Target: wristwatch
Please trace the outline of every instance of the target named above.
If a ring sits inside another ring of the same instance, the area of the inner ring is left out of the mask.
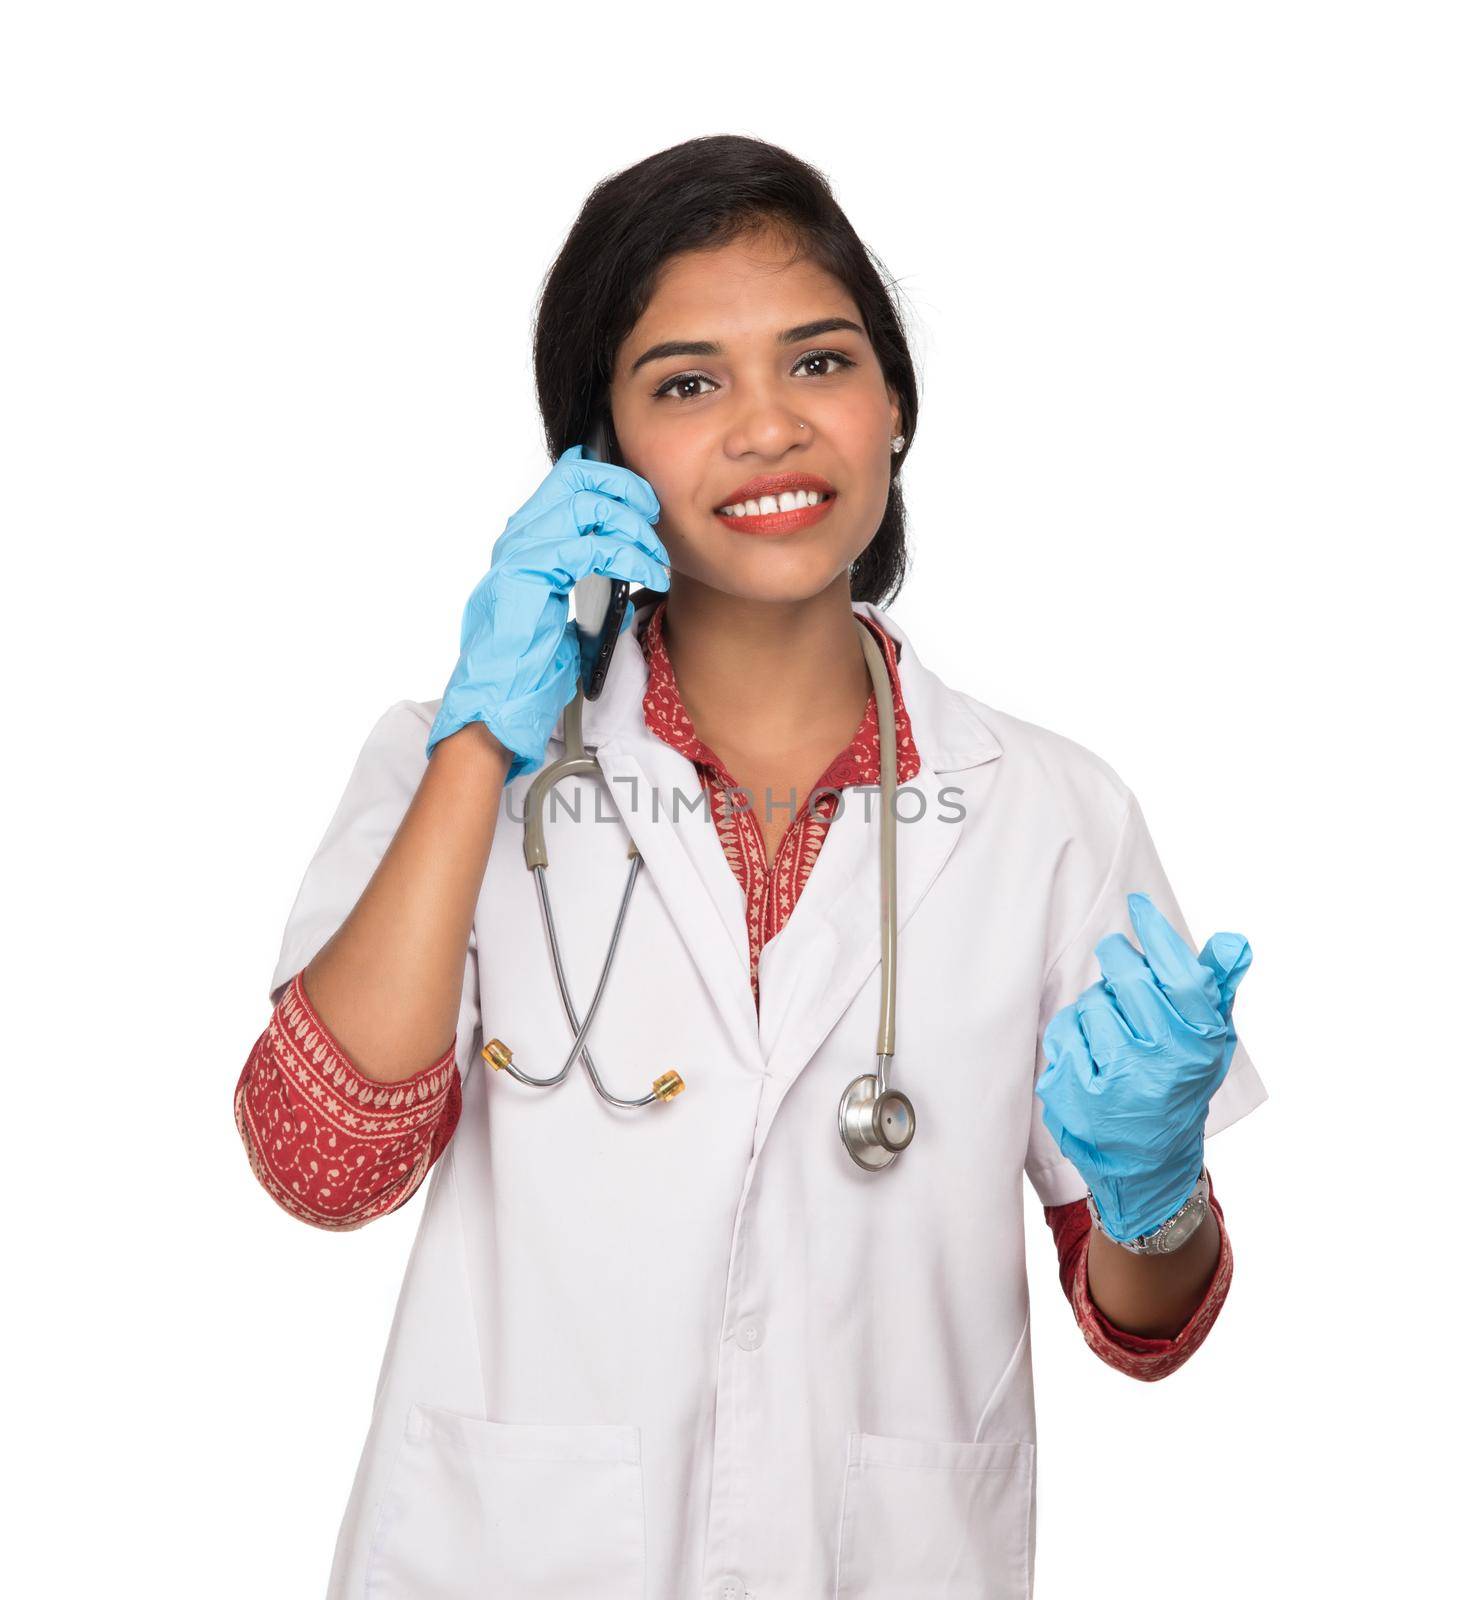
[[[1091,1191],[1087,1195],[1087,1205],[1094,1225],[1108,1238],[1126,1250],[1139,1255],[1161,1255],[1175,1252],[1188,1240],[1202,1223],[1209,1209],[1210,1182],[1207,1169],[1203,1169],[1194,1191],[1177,1211],[1152,1232],[1129,1240],[1114,1240],[1103,1224]]]

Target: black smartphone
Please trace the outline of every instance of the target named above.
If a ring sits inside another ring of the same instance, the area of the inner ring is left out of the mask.
[[[630,584],[625,580],[592,573],[577,582],[573,589],[574,618],[580,653],[580,676],[586,701],[596,699],[603,688],[615,647],[619,638],[629,598]],[[603,461],[609,460],[607,430],[603,421],[596,421],[585,442],[585,458]]]

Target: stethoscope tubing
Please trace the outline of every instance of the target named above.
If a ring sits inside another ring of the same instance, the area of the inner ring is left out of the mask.
[[[840,1134],[856,1163],[873,1171],[889,1164],[914,1134],[914,1112],[906,1096],[888,1092],[888,1070],[895,1053],[897,898],[895,834],[897,779],[896,731],[891,682],[882,649],[867,627],[857,630],[873,686],[879,725],[881,989],[874,1074],[853,1080],[840,1103]],[[603,1084],[585,1040],[604,995],[641,862],[633,841],[629,849],[630,866],[607,953],[589,1009],[580,1023],[568,986],[547,884],[548,854],[543,822],[545,804],[554,786],[568,776],[583,775],[606,781],[597,756],[586,752],[582,734],[585,697],[581,684],[564,712],[565,755],[539,772],[530,788],[526,806],[524,846],[526,863],[534,874],[559,994],[575,1039],[562,1066],[553,1077],[537,1078],[512,1065],[508,1052],[495,1050],[493,1063],[527,1086],[550,1087],[563,1083],[577,1056],[582,1059],[596,1092],[611,1105],[636,1109],[668,1096],[655,1090],[636,1099],[615,1096]]]

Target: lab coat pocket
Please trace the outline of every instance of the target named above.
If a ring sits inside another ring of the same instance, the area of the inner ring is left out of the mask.
[[[364,1590],[374,1600],[485,1600],[499,1596],[521,1600],[561,1600],[570,1595],[593,1594],[600,1600],[642,1600],[645,1567],[643,1490],[639,1427],[619,1424],[526,1424],[477,1419],[450,1411],[413,1404],[381,1505]]]
[[[850,1434],[835,1592],[839,1600],[1025,1600],[1030,1592],[1029,1544],[1035,1445],[1021,1441],[935,1441],[857,1433]]]

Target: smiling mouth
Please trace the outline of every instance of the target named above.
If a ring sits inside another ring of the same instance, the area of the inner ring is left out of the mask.
[[[721,508],[714,514],[724,527],[745,535],[770,537],[794,533],[819,522],[828,515],[836,498],[835,493],[799,490],[761,497],[755,502],[750,501],[728,508]]]
[[[801,489],[761,497],[716,508],[716,514],[720,516],[751,517],[770,516],[808,508],[835,498],[833,492],[823,493]]]

